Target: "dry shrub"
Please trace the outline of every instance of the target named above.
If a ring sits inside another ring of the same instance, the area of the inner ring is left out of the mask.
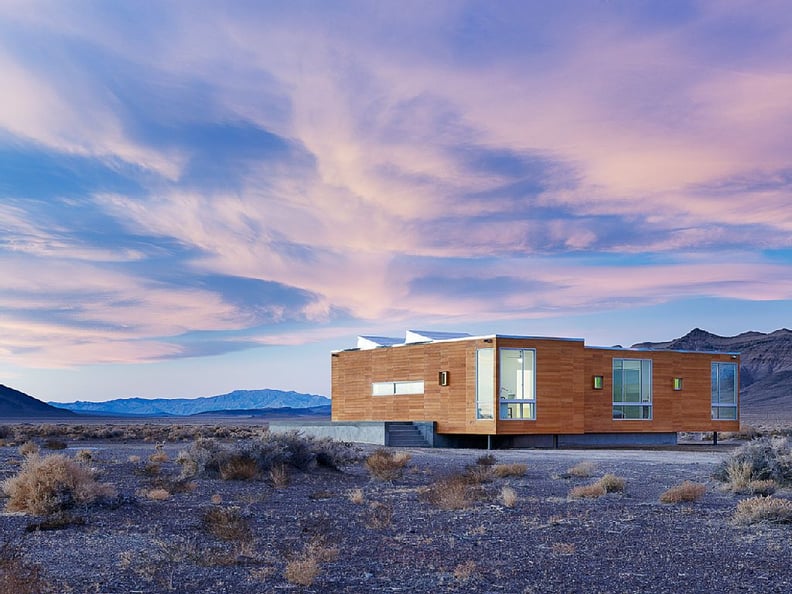
[[[375,501],[370,504],[366,512],[365,520],[367,527],[374,529],[383,529],[388,527],[392,524],[393,511],[392,507],[387,504]]]
[[[63,450],[67,448],[67,444],[65,441],[55,438],[50,438],[45,440],[43,444],[44,448],[51,450]]]
[[[596,468],[596,465],[591,462],[585,461],[577,464],[571,467],[566,471],[566,475],[571,476],[584,478],[589,477],[592,475]]]
[[[155,488],[146,491],[145,496],[149,499],[157,501],[161,501],[169,499],[171,495],[169,491],[163,488]]]
[[[412,457],[407,452],[399,452],[395,453],[384,448],[379,448],[366,458],[365,464],[371,475],[381,481],[392,481],[401,477],[405,467]]]
[[[74,457],[79,461],[85,463],[92,461],[94,458],[93,451],[85,449],[80,449]]]
[[[624,490],[626,483],[625,479],[617,476],[611,473],[607,473],[597,481],[608,493],[619,492],[625,491]]]
[[[716,478],[726,483],[732,491],[741,492],[745,490],[749,482],[756,480],[773,480],[780,486],[792,485],[792,441],[786,436],[769,436],[755,439],[735,450],[729,458],[723,462],[715,474]]]
[[[469,507],[478,500],[483,499],[485,495],[483,489],[466,473],[456,473],[440,479],[422,491],[422,497],[431,504],[442,509],[450,510],[465,509]]]
[[[762,522],[777,523],[792,523],[792,501],[785,499],[770,497],[756,496],[739,502],[733,518],[735,523],[744,525]]]
[[[221,504],[223,500],[222,496],[219,494],[213,494],[210,499],[211,503],[217,505]]]
[[[778,486],[775,481],[771,479],[765,480],[754,480],[747,483],[745,491],[753,495],[762,495],[766,496],[771,495],[776,491]]]
[[[357,505],[362,505],[365,501],[365,496],[363,490],[358,488],[351,491],[349,495],[349,500],[353,503]]]
[[[4,542],[0,547],[0,592],[11,594],[41,594],[54,591],[45,579],[39,565],[27,562],[24,558],[20,549],[8,542]]]
[[[503,478],[515,476],[523,476],[527,471],[527,465],[520,463],[513,463],[509,464],[498,464],[493,467],[493,475],[498,478]]]
[[[320,569],[318,560],[313,557],[298,557],[288,562],[284,571],[284,576],[287,582],[303,586],[311,586],[314,582],[319,573]]]
[[[214,536],[222,540],[230,541],[240,543],[249,543],[252,539],[252,530],[248,520],[242,514],[239,508],[235,506],[233,507],[215,507],[211,508],[204,513],[202,520],[203,526],[205,530]]]
[[[35,443],[31,441],[25,441],[19,448],[19,453],[24,456],[34,455],[39,453],[39,446]]]
[[[584,498],[595,499],[603,496],[607,493],[605,487],[598,482],[592,484],[577,486],[570,490],[568,496],[573,499],[579,499]]]
[[[279,489],[288,487],[291,481],[290,474],[288,468],[285,464],[279,464],[272,467],[269,473],[271,482],[274,488]]]
[[[149,462],[160,464],[168,461],[169,459],[168,453],[164,451],[164,446],[161,444],[157,444],[155,447],[155,452],[149,456]]]
[[[464,474],[469,483],[478,485],[490,482],[493,480],[493,466],[486,466],[477,465],[473,466],[469,466],[465,469]]]
[[[339,555],[339,548],[328,543],[326,537],[321,535],[317,535],[309,542],[305,550],[304,556],[312,557],[322,562],[332,562],[337,560]]]
[[[505,507],[511,508],[515,505],[518,499],[517,493],[513,488],[508,486],[504,486],[501,490],[501,499]]]
[[[695,502],[703,496],[706,491],[706,485],[686,480],[681,484],[673,486],[661,494],[659,500],[663,503]]]
[[[96,482],[92,473],[74,461],[60,454],[45,457],[33,456],[28,457],[17,475],[2,482],[2,489],[9,498],[6,507],[9,511],[27,512],[37,515],[46,515],[67,509],[77,504],[89,504],[103,498],[115,496],[116,492],[112,486]]]
[[[140,463],[141,459],[142,458],[138,455],[130,455],[128,458],[128,462],[133,463],[131,464],[136,464]]]
[[[456,580],[461,581],[466,581],[470,579],[475,572],[477,567],[475,561],[471,560],[459,564],[455,567],[454,572],[454,576]]]
[[[245,453],[229,456],[223,463],[219,464],[219,471],[220,475],[223,480],[250,480],[259,476],[259,469],[257,461],[252,457]]]
[[[480,456],[476,459],[476,464],[482,466],[492,466],[496,464],[497,460],[495,456],[491,453],[487,453]]]

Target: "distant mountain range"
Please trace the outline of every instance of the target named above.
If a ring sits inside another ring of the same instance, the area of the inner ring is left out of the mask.
[[[51,406],[22,392],[0,384],[0,419],[44,418],[49,419],[71,419],[77,416],[72,412]]]
[[[209,397],[169,399],[165,398],[148,399],[142,398],[131,398],[117,399],[100,402],[77,401],[69,403],[49,402],[51,406],[81,414],[120,416],[187,416],[205,413],[236,411],[248,413],[253,410],[270,409],[303,409],[325,407],[329,415],[330,399],[322,396],[286,391],[265,389],[263,390],[237,390],[227,394]]]
[[[740,352],[741,409],[742,413],[767,414],[784,414],[787,418],[792,412],[792,330],[780,329],[771,333],[747,332],[731,337],[719,336],[697,328],[684,336],[667,342],[646,342],[632,345],[636,348],[646,348],[658,350],[673,349],[700,351]]]

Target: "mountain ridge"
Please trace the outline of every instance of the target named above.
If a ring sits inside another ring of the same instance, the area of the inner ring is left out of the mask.
[[[39,417],[45,418],[72,419],[77,416],[70,411],[54,407],[22,392],[13,388],[0,384],[0,419]]]
[[[271,389],[261,390],[237,390],[221,395],[204,397],[171,399],[165,398],[121,398],[100,402],[76,401],[67,403],[49,402],[52,406],[81,414],[152,416],[188,416],[197,414],[233,410],[244,410],[290,408],[297,409],[326,406],[330,406],[330,399],[323,396]]]

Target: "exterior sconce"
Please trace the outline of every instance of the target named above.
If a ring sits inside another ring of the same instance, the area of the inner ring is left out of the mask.
[[[488,338],[483,340],[484,343],[491,343],[494,341],[490,338]]]
[[[439,373],[438,382],[440,386],[448,386],[449,384],[449,372],[447,371],[440,371]]]
[[[673,390],[676,391],[681,391],[683,388],[683,378],[678,377],[674,377],[676,378],[673,378]]]
[[[602,375],[597,375],[593,376],[593,388],[596,390],[601,390],[603,389],[604,379]]]

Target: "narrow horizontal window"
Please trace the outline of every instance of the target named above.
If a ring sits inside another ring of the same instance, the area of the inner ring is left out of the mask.
[[[388,396],[399,395],[424,394],[424,380],[419,381],[404,381],[372,382],[372,396]]]

